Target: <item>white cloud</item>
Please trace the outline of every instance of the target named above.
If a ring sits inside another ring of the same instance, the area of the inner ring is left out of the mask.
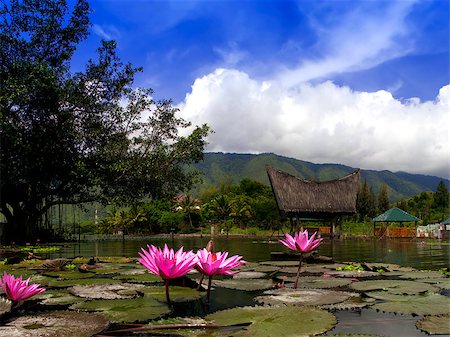
[[[416,1],[382,2],[388,6],[381,6],[375,1],[368,1],[361,4],[338,18],[337,22],[326,22],[312,18],[310,23],[318,37],[316,48],[321,56],[301,60],[297,66],[292,69],[285,69],[279,73],[278,78],[285,86],[289,87],[315,79],[321,79],[345,72],[362,70],[371,68],[388,60],[403,56],[411,52],[414,46],[412,29],[408,24],[406,18]]]
[[[121,35],[118,29],[115,27],[111,25],[103,25],[93,24],[92,28],[94,33],[103,39],[108,40],[117,40],[120,36]]]
[[[180,106],[182,116],[195,124],[208,123],[215,132],[210,137],[208,151],[251,153],[271,152],[317,163],[338,163],[360,168],[430,174],[449,177],[449,140],[448,127],[449,123],[450,85],[443,87],[435,101],[422,102],[415,98],[403,102],[396,99],[387,91],[367,92],[356,92],[345,86],[341,87],[328,81],[313,85],[305,83],[294,89],[285,89],[277,82],[262,82],[252,79],[245,73],[237,70],[217,69],[216,71],[196,80],[185,100]]]

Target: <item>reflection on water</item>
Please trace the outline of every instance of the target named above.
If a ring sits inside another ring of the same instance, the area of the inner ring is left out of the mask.
[[[445,267],[449,267],[450,249],[449,243],[429,243],[416,240],[394,239],[366,239],[330,240],[326,238],[318,250],[319,254],[331,257],[337,261],[373,262],[384,263],[391,263],[423,269],[437,269]],[[52,258],[58,257],[91,256],[118,256],[137,257],[139,249],[149,244],[161,246],[165,243],[176,248],[183,246],[187,249],[196,250],[205,246],[210,239],[206,237],[179,237],[175,236],[172,241],[171,237],[163,238],[138,238],[122,240],[84,241],[80,243],[66,243],[60,251],[48,256]],[[215,238],[215,251],[226,250],[232,255],[237,254],[244,256],[245,260],[258,262],[272,259],[270,252],[289,252],[276,239],[234,238]]]

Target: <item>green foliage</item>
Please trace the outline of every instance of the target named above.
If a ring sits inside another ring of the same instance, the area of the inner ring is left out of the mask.
[[[190,188],[198,178],[196,172],[183,170],[183,166],[201,160],[209,128],[205,125],[194,127],[192,132],[185,137],[177,133],[191,124],[176,116],[177,111],[169,100],[153,101],[151,88],[133,88],[134,75],[142,69],[124,63],[118,58],[114,41],[102,41],[96,60],[89,60],[84,72],[72,74],[69,65],[77,45],[87,37],[89,25],[89,6],[86,0],[78,0],[70,13],[66,1],[16,1],[2,2],[0,9],[0,86],[2,90],[0,98],[1,185],[0,210],[9,225],[4,229],[8,240],[33,238],[40,219],[55,205],[97,201],[130,204],[149,198],[171,197]],[[135,225],[143,222],[137,218]],[[142,118],[145,112],[147,119]]]
[[[336,270],[341,271],[364,271],[364,268],[358,265],[351,264],[340,267],[337,267]]]

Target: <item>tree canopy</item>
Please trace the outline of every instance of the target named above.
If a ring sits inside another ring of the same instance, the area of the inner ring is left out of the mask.
[[[0,118],[1,170],[0,211],[8,221],[3,235],[8,239],[27,239],[36,235],[40,218],[53,206],[59,204],[74,204],[91,201],[131,203],[146,197],[153,199],[174,195],[191,187],[195,178],[195,172],[185,172],[183,165],[201,160],[209,129],[208,125],[194,126],[179,117],[170,100],[154,101],[151,88],[134,88],[134,75],[142,69],[122,62],[117,55],[115,41],[102,41],[96,60],[88,60],[84,71],[71,73],[70,62],[78,44],[87,37],[90,25],[88,3],[84,0],[78,0],[71,10],[65,0],[12,0],[1,4],[0,13]],[[181,129],[187,129],[185,137],[178,134]]]

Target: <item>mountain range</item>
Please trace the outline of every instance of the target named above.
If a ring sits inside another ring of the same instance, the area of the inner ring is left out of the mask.
[[[318,164],[278,155],[272,153],[254,154],[222,153],[205,153],[204,160],[193,166],[203,174],[203,186],[217,185],[231,181],[236,184],[245,177],[269,185],[269,180],[266,171],[266,166],[268,165],[303,179],[315,181],[325,181],[335,179],[343,176],[356,170],[356,168],[339,164]],[[366,180],[377,196],[381,184],[386,184],[388,188],[390,201],[394,202],[428,191],[435,191],[438,184],[443,181],[449,189],[450,181],[441,177],[407,173],[408,172],[393,172],[386,170],[381,171],[361,169],[361,182]]]

